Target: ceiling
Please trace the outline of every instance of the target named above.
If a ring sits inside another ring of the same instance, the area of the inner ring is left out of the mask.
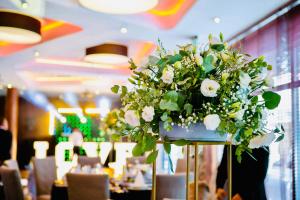
[[[146,13],[131,15],[112,15],[94,12],[81,7],[76,0],[46,0],[34,8],[34,12],[49,20],[61,22],[74,28],[66,34],[66,31],[54,32],[54,36],[35,45],[19,48],[6,55],[0,55],[0,73],[1,77],[0,84],[10,84],[23,90],[32,89],[51,95],[67,92],[75,92],[94,91],[101,94],[109,94],[111,85],[118,84],[125,84],[130,72],[126,66],[91,65],[81,62],[86,48],[95,45],[107,42],[115,42],[127,45],[129,49],[129,56],[139,63],[146,56],[154,50],[158,37],[167,49],[173,49],[178,44],[191,42],[191,38],[197,35],[199,44],[205,43],[208,33],[218,34],[223,31],[225,38],[229,38],[260,19],[275,9],[287,2],[287,0],[253,0],[249,1],[233,0],[160,0],[159,6]],[[0,8],[18,9],[15,4],[19,0],[0,0]],[[126,27],[128,31],[125,35],[120,32],[121,27]],[[222,21],[218,24],[213,21],[214,17],[219,17]],[[0,43],[0,52],[6,47]]]

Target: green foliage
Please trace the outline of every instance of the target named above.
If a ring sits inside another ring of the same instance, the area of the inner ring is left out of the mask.
[[[153,163],[156,159],[158,155],[158,150],[155,150],[151,152],[147,157],[146,162],[149,163]]]
[[[118,85],[114,85],[111,89],[112,92],[116,94],[117,94],[119,90],[119,86]]]
[[[148,57],[148,62],[142,66],[138,66],[131,60],[129,61],[132,74],[129,80],[133,87],[130,91],[124,86],[113,86],[112,91],[120,94],[122,109],[114,115],[118,122],[110,126],[111,131],[122,136],[128,136],[137,143],[133,151],[133,155],[141,155],[149,152],[148,161],[153,162],[157,155],[156,143],[160,138],[160,130],[172,131],[174,127],[189,128],[198,123],[203,123],[204,118],[208,115],[217,114],[221,120],[216,130],[217,134],[230,134],[239,144],[235,154],[240,162],[244,152],[251,154],[249,147],[250,141],[255,137],[273,132],[276,136],[278,141],[282,140],[284,131],[283,126],[273,130],[266,129],[264,118],[265,111],[274,109],[279,105],[281,97],[274,92],[267,91],[267,79],[261,80],[261,73],[266,70],[271,70],[272,66],[268,64],[263,55],[250,61],[250,56],[227,46],[221,33],[218,40],[209,35],[208,49],[204,48],[198,53],[196,46],[189,44],[180,47],[171,53],[164,48],[160,40],[158,49],[155,54]],[[164,149],[168,154],[171,149],[171,142],[164,139]],[[190,141],[183,140],[171,141],[178,146],[188,145]],[[133,126],[128,123],[134,123],[138,125]],[[118,138],[115,134],[112,138]],[[263,100],[258,99],[261,95]],[[110,120],[106,120],[108,125]]]
[[[268,92],[264,92],[262,96],[265,101],[265,105],[269,110],[277,108],[280,102],[281,98],[281,96],[276,93],[275,93],[271,91],[266,91]]]

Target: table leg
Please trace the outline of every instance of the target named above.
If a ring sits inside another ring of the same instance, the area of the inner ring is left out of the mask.
[[[153,163],[152,176],[152,193],[151,197],[152,195],[152,200],[156,200],[156,159]]]
[[[230,200],[232,197],[232,144],[229,144],[228,147],[227,155],[227,159],[228,167],[227,165],[228,173],[228,199]]]
[[[196,141],[195,146],[195,156],[194,154],[195,158],[195,167],[194,172],[195,170],[194,177],[194,194],[195,200],[198,200],[198,175],[199,171],[198,164],[199,160],[198,159],[198,144]]]
[[[189,184],[190,168],[190,146],[188,145],[186,146],[187,150],[187,156],[186,171],[186,200],[189,200]]]

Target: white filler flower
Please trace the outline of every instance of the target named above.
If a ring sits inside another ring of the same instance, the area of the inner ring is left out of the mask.
[[[262,135],[257,136],[250,140],[250,142],[248,146],[248,147],[252,149],[257,148],[263,147],[264,146],[268,146],[273,142],[276,137],[274,133],[272,133],[274,132]]]
[[[131,110],[127,110],[125,113],[125,119],[126,123],[127,123],[132,126],[137,127],[135,126],[140,126],[140,120],[138,115],[135,111]]]
[[[220,87],[219,83],[213,80],[208,79],[204,79],[202,83],[201,84],[201,92],[204,96],[209,97],[216,97],[217,95],[217,91]]]
[[[216,130],[218,127],[221,121],[219,115],[215,114],[209,114],[211,115],[207,115],[204,119],[204,124],[207,130]]]
[[[155,112],[154,113],[154,108],[151,106],[145,106],[142,112],[142,118],[147,122],[151,122],[153,119]]]
[[[240,86],[243,88],[247,88],[249,85],[251,81],[251,77],[246,73],[242,72],[241,71],[239,76],[240,82]]]
[[[173,82],[174,74],[174,69],[172,67],[168,66],[163,70],[162,78],[161,76],[161,78],[163,82],[167,84],[171,84]]]

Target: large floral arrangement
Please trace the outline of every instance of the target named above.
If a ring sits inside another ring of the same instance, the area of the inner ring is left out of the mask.
[[[283,127],[267,128],[266,117],[266,111],[277,107],[281,98],[278,94],[268,89],[272,86],[272,79],[268,74],[272,67],[261,57],[253,59],[248,55],[229,47],[224,41],[221,33],[219,40],[210,36],[208,44],[199,51],[194,45],[179,46],[177,50],[172,53],[166,51],[160,43],[155,55],[149,56],[146,62],[138,67],[131,59],[130,68],[133,74],[129,80],[133,87],[129,90],[124,86],[120,87],[116,85],[112,88],[113,92],[121,94],[122,110],[120,114],[128,125],[122,131],[122,135],[129,135],[137,144],[132,152],[135,156],[150,151],[147,162],[151,162],[158,156],[155,147],[156,140],[163,139],[166,152],[170,152],[170,142],[167,138],[160,138],[160,127],[170,132],[175,125],[188,129],[194,124],[203,123],[207,130],[214,130],[220,134],[229,134],[232,142],[238,146],[235,153],[240,162],[244,151],[251,154],[251,149],[269,145],[274,140],[280,141],[283,137]],[[184,145],[190,141],[179,140],[173,142],[178,145]]]

